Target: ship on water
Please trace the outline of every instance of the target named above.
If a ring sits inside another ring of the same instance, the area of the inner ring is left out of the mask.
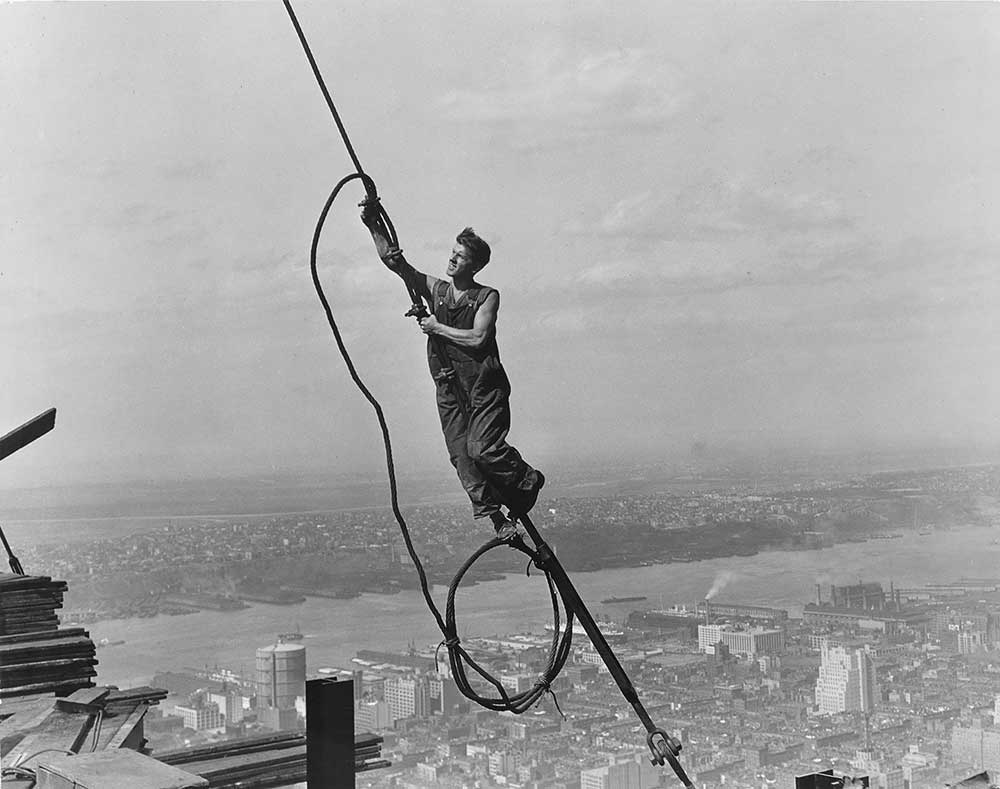
[[[597,621],[596,624],[601,633],[609,643],[617,643],[625,640],[625,631],[611,622]],[[572,628],[573,635],[577,637],[589,637],[582,624],[578,621],[574,621]],[[549,632],[553,632],[555,628],[554,624],[550,622],[545,624],[544,629]]]
[[[645,596],[630,596],[626,597],[612,597],[604,599],[600,601],[603,604],[612,604],[627,603],[643,601],[649,599]]]
[[[294,643],[304,641],[305,635],[301,632],[301,627],[297,622],[294,631],[286,632],[278,634],[278,643]]]

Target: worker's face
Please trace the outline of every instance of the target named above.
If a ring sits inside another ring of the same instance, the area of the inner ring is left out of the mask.
[[[447,269],[447,276],[452,277],[473,276],[477,271],[467,250],[463,245],[456,243],[453,248]]]

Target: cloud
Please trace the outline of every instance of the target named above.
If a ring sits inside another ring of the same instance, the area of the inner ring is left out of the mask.
[[[757,184],[708,172],[693,183],[675,193],[646,191],[621,198],[597,217],[574,221],[567,230],[608,237],[667,239],[715,239],[722,237],[804,232],[850,227],[852,221],[839,197],[819,190],[804,190],[778,184]]]
[[[802,189],[793,184],[764,183],[707,172],[675,190],[658,192],[650,190],[635,192],[566,222],[559,233],[579,239],[602,252],[588,255],[590,265],[579,269],[574,277],[581,286],[620,290],[669,282],[672,287],[725,289],[737,286],[765,286],[783,282],[855,276],[871,267],[876,248],[846,209],[839,195],[820,189]]]
[[[146,202],[134,202],[124,206],[117,212],[117,216],[112,216],[107,220],[106,225],[109,229],[128,228],[140,225],[146,228],[152,226],[156,227],[182,219],[186,215],[194,212],[163,208],[161,204]]]
[[[502,126],[516,147],[545,146],[557,141],[597,139],[612,131],[639,131],[658,130],[678,112],[688,98],[679,69],[641,49],[619,49],[576,58],[560,53],[535,63],[523,72],[521,81],[492,89],[458,89],[450,91],[440,98],[439,104],[452,121]]]
[[[169,160],[159,167],[159,174],[168,181],[173,180],[186,181],[216,177],[221,172],[224,162],[219,158],[193,157],[182,161]]]

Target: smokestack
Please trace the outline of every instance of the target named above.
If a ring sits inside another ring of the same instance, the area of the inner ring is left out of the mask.
[[[710,600],[706,597],[705,604],[705,624],[706,626],[710,625]]]
[[[817,606],[822,606],[821,593],[821,584],[817,583],[816,586],[816,593],[817,597],[816,598]]]

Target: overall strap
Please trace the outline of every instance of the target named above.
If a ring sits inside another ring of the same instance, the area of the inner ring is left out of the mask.
[[[498,291],[488,286],[480,286],[473,302],[476,310],[483,304],[490,294],[495,292],[499,295]]]

